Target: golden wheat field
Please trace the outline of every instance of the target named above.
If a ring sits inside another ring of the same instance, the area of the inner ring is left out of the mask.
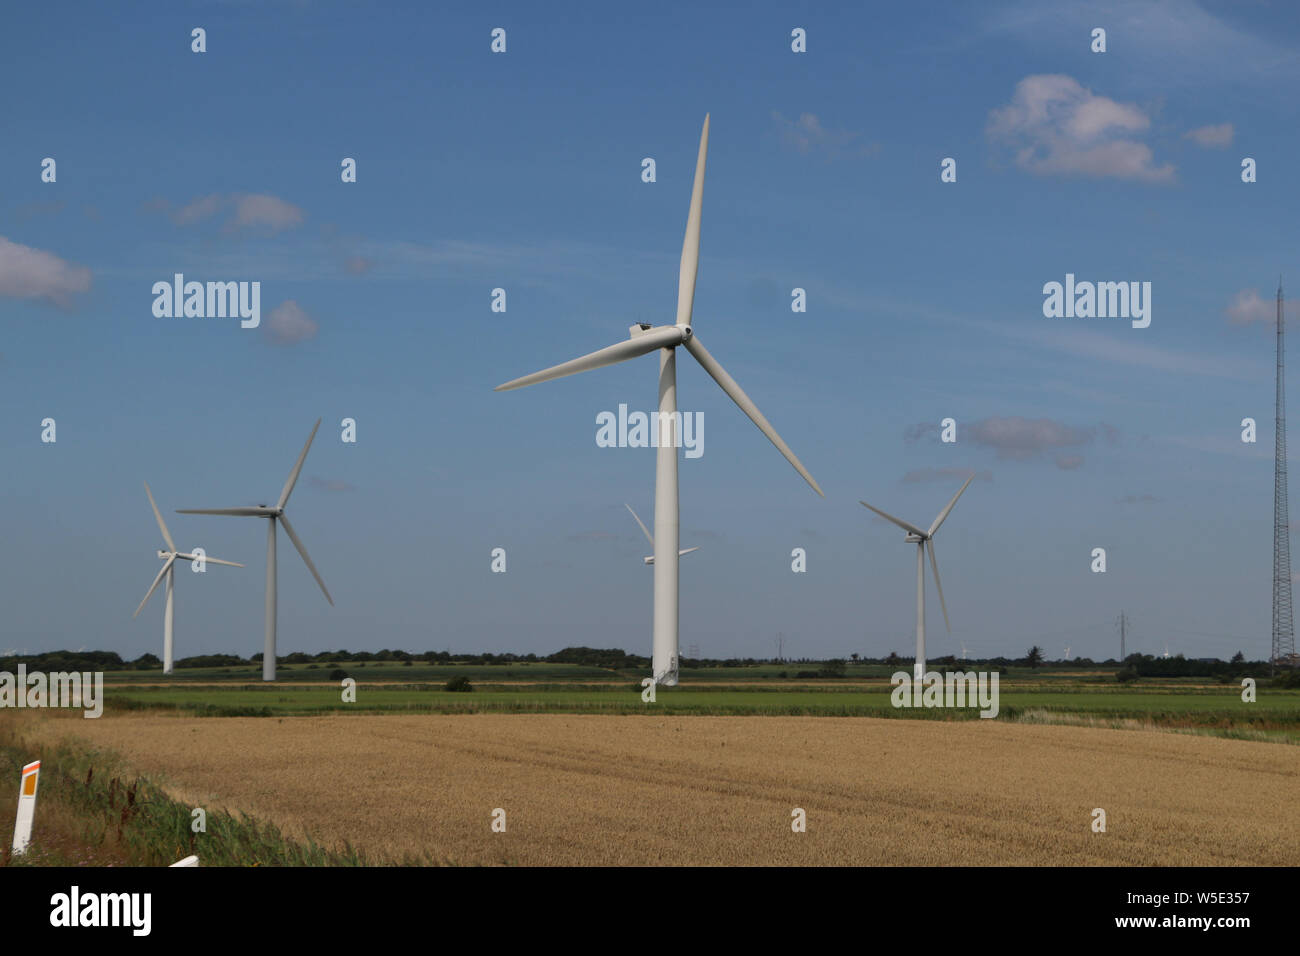
[[[461,715],[211,718],[126,715],[97,720],[46,719],[25,728],[28,737],[78,736],[121,753],[136,770],[161,777],[173,794],[195,806],[241,809],[332,846],[349,841],[375,860],[417,854],[457,864],[937,864],[1294,865],[1300,862],[1300,747],[1177,734],[999,723],[815,717],[666,717],[475,714]],[[807,831],[791,832],[791,813],[796,806],[807,812]],[[1107,833],[1092,833],[1093,808],[1106,810]],[[490,829],[495,808],[506,811],[506,833]]]

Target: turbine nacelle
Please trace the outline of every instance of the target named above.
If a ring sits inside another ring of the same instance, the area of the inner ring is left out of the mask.
[[[919,543],[927,540],[927,536],[923,536],[912,533],[905,534],[905,542],[912,543]]]

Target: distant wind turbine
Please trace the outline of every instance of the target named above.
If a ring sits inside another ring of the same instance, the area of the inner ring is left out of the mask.
[[[515,389],[610,365],[658,351],[660,357],[658,435],[653,546],[654,550],[653,680],[667,687],[678,683],[679,564],[678,431],[680,424],[676,393],[676,347],[683,346],[736,404],[748,416],[819,495],[823,494],[815,481],[749,397],[698,340],[692,328],[692,310],[698,268],[702,210],[702,197],[709,133],[709,118],[706,114],[703,126],[681,259],[675,325],[654,327],[639,323],[631,327],[629,340],[497,386],[496,391]]]
[[[165,562],[133,616],[133,620],[139,615],[162,579],[166,575],[166,598],[164,615],[163,671],[166,676],[173,673],[174,579],[174,568],[176,560],[197,561],[198,555],[178,551],[157,507],[147,482],[144,486],[156,520],[168,550],[157,550],[157,556]],[[244,565],[211,557],[204,554],[204,563],[240,567]]]
[[[950,626],[940,580],[934,548],[934,536],[974,477],[973,473],[937,517],[927,531],[891,515],[863,501],[859,503],[908,532],[904,541],[918,545],[917,560],[917,609],[915,679],[918,683],[924,678],[926,657],[925,644],[924,566],[926,549],[928,543],[930,561],[946,624],[950,633]]]
[[[648,540],[653,551],[654,545],[654,540],[646,526],[629,504],[625,503],[625,505],[634,518]],[[699,546],[680,550],[677,555],[681,556],[699,550]],[[655,560],[653,554],[644,558],[644,563],[648,565],[653,565]]]
[[[285,509],[321,421],[318,419],[286,482],[276,505],[222,509],[179,509],[177,513],[258,517],[268,519],[265,615],[265,641],[263,657],[263,681],[276,680],[277,571],[276,545],[277,535],[277,522],[281,524],[319,586],[330,605],[334,603],[322,579],[287,516]]]

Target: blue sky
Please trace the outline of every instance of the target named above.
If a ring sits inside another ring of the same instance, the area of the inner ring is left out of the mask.
[[[813,4],[694,5],[681,16],[643,5],[217,3],[16,8],[0,41],[9,89],[0,170],[0,436],[4,599],[0,651],[83,647],[161,653],[161,600],[130,619],[158,566],[159,539],[141,483],[149,481],[179,545],[248,565],[177,576],[177,655],[261,650],[265,532],[255,521],[175,515],[172,510],[273,501],[315,419],[325,419],[288,511],[337,602],[331,609],[281,536],[279,651],[331,648],[549,652],[573,643],[650,652],[651,573],[625,501],[652,519],[654,450],[596,447],[596,414],[656,402],[654,356],[517,392],[493,394],[493,385],[624,339],[631,322],[670,323],[700,122],[712,114],[694,328],[826,489],[820,500],[686,354],[679,354],[679,405],[705,418],[705,455],[680,463],[683,548],[681,642],[709,656],[768,656],[783,633],[787,656],[911,653],[914,553],[857,499],[926,525],[972,469],[979,474],[937,540],[953,634],[947,636],[930,586],[930,653],[1022,654],[1029,644],[1101,658],[1116,653],[1115,617],[1130,614],[1130,650],[1266,657],[1270,635],[1273,403],[1271,301],[1279,272],[1300,300],[1295,174],[1300,18],[1288,4],[935,4],[837,12]],[[243,330],[235,319],[154,318],[152,284],[179,271],[189,279],[261,281],[262,328]],[[1044,318],[1042,285],[1065,278],[1152,282],[1152,322]],[[959,422],[959,442],[940,444],[933,429],[946,416]],[[1089,52],[1091,28],[1107,29],[1107,53]],[[1090,573],[1092,548],[1107,548],[1108,572]],[[358,421],[356,445],[338,440],[343,417]],[[1258,420],[1258,444],[1239,441],[1245,416]],[[808,573],[790,572],[792,548],[808,550]],[[341,158],[357,159],[358,182],[340,182]],[[957,159],[957,183],[940,183],[942,158]],[[792,28],[806,28],[808,53],[790,52]],[[507,30],[507,53],[489,52],[492,28]],[[1257,160],[1258,182],[1241,183],[1241,158]],[[57,444],[39,441],[44,417],[57,419]],[[494,547],[507,549],[508,572],[489,572]],[[807,313],[790,312],[793,287],[807,289]],[[207,30],[207,53],[190,52],[193,27]],[[40,181],[45,156],[57,159],[57,183]],[[507,312],[489,310],[494,287],[507,289]],[[640,181],[645,156],[657,160],[657,182]]]

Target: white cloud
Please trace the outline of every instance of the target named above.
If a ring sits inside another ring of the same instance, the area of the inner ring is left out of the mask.
[[[181,207],[174,207],[167,199],[157,198],[144,203],[146,211],[165,213],[176,226],[189,226],[211,219],[224,210],[232,210],[223,227],[223,232],[259,231],[273,234],[302,225],[305,215],[301,208],[277,197],[265,194],[210,194],[193,200]]]
[[[63,307],[70,306],[73,294],[86,292],[91,286],[91,273],[88,268],[70,263],[52,253],[13,242],[0,236],[0,296],[30,299],[43,299]]]
[[[1245,289],[1236,293],[1224,311],[1232,324],[1240,325],[1276,321],[1276,303],[1262,299],[1255,289]]]
[[[302,223],[304,216],[300,208],[271,195],[259,194],[239,195],[234,197],[235,209],[234,217],[227,223],[227,228],[239,229],[252,227],[269,229],[273,233],[298,226]]]
[[[1137,107],[1096,95],[1069,76],[1054,74],[1031,75],[1018,82],[1010,104],[990,112],[987,134],[990,140],[1008,145],[1015,150],[1015,164],[1021,168],[1039,175],[1059,174],[1126,179],[1150,182],[1172,182],[1175,167],[1167,163],[1156,167],[1151,149],[1132,135],[1148,130],[1151,120]]]
[[[1233,124],[1229,123],[1224,123],[1216,125],[1209,125],[1189,130],[1184,137],[1205,148],[1224,148],[1232,143],[1235,132]]]
[[[353,255],[346,259],[344,265],[345,270],[349,275],[358,276],[363,275],[372,270],[375,264],[373,260],[361,255]]]
[[[287,300],[270,312],[267,318],[262,324],[264,334],[273,344],[286,345],[297,344],[315,337],[319,329],[318,325],[295,300]]]
[[[879,151],[879,144],[855,144],[862,134],[857,132],[825,128],[816,114],[802,113],[796,121],[788,119],[778,112],[772,112],[772,120],[784,144],[804,154],[818,152],[833,158],[843,155],[866,156]]]
[[[169,213],[169,216],[176,225],[188,225],[211,217],[217,213],[223,201],[219,195],[214,194],[196,199],[185,206]]]

